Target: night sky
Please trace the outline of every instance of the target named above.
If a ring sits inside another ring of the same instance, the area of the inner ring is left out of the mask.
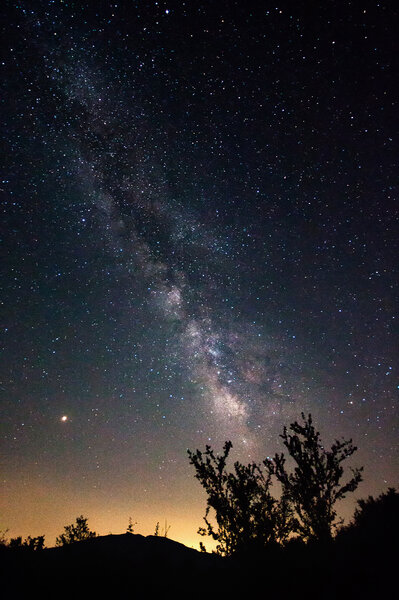
[[[168,519],[170,537],[196,546],[206,501],[186,452],[210,444],[219,452],[225,440],[233,440],[232,458],[257,462],[283,448],[278,433],[303,412],[311,412],[325,442],[352,437],[358,449],[349,464],[365,467],[364,480],[345,509],[350,516],[356,499],[398,485],[398,424],[395,317],[397,293],[397,221],[395,217],[396,131],[395,4],[383,1],[257,2],[218,0],[90,2],[50,1],[2,2],[2,138],[1,229],[2,233],[1,386],[2,523],[11,535],[46,535],[47,544],[82,512],[98,533],[124,533],[131,515],[138,533],[153,534],[156,522]]]

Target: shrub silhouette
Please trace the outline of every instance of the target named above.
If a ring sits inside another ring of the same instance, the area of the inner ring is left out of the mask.
[[[132,517],[129,517],[128,525],[126,531],[126,533],[134,533],[134,528],[137,524],[137,521],[133,522],[132,519]]]
[[[336,513],[334,507],[337,501],[344,498],[346,494],[355,490],[362,479],[361,473],[363,468],[352,469],[352,478],[345,484],[340,483],[344,472],[342,463],[358,449],[352,445],[352,440],[334,442],[330,450],[326,450],[321,442],[319,432],[314,429],[311,414],[307,417],[302,413],[302,423],[295,422],[290,425],[291,435],[285,426],[281,436],[290,456],[296,464],[292,473],[287,471],[284,453],[276,454],[273,460],[267,458],[264,462],[270,476],[274,475],[282,486],[282,498],[292,506],[296,514],[296,531],[305,539],[315,539],[320,541],[331,539]]]
[[[197,531],[202,535],[208,535],[218,543],[217,552],[224,555],[266,547],[272,543],[285,543],[292,533],[297,533],[305,541],[311,540],[326,541],[331,539],[336,517],[335,503],[348,493],[354,491],[362,479],[362,468],[352,469],[352,476],[345,484],[340,483],[344,473],[342,463],[357,450],[351,440],[335,441],[328,451],[322,445],[319,432],[314,429],[311,414],[307,417],[302,413],[302,423],[295,422],[290,425],[291,435],[285,426],[281,436],[291,458],[295,463],[294,472],[287,472],[284,453],[276,454],[274,458],[263,460],[266,471],[266,476],[259,465],[253,462],[247,465],[236,462],[232,473],[227,472],[226,465],[232,445],[231,440],[225,443],[222,455],[216,455],[210,446],[206,446],[205,452],[188,450],[189,458],[195,469],[195,475],[207,493],[207,506],[204,520],[206,525]],[[281,483],[282,491],[279,501],[271,495],[270,490],[273,476]],[[209,519],[211,508],[214,512],[217,525],[213,525]]]
[[[56,546],[62,546],[67,545],[72,543],[89,539],[93,538],[97,536],[97,534],[89,529],[87,521],[89,520],[82,515],[76,518],[76,523],[68,525],[64,527],[64,532],[60,536],[56,538]]]
[[[393,546],[397,542],[399,535],[399,493],[393,488],[389,488],[386,492],[381,494],[376,498],[370,496],[366,499],[361,499],[357,501],[357,507],[350,523],[339,532],[339,537],[347,539],[351,538],[357,540],[363,544],[374,545],[375,543]]]
[[[7,534],[9,530],[7,527],[6,529],[0,530],[0,546],[7,546],[8,544]]]
[[[161,530],[159,521],[158,523],[157,521],[155,528],[154,533],[153,535],[156,537],[163,537],[167,538],[168,536],[169,531],[171,527],[171,526],[167,524],[167,520],[165,518],[165,525],[163,529]]]
[[[45,535],[31,538],[33,537],[29,536],[22,542],[22,535],[15,538],[11,538],[8,544],[9,548],[21,548],[26,549],[32,551],[40,551],[44,549],[44,545]]]
[[[289,535],[291,528],[291,512],[288,503],[284,500],[280,503],[270,494],[271,475],[265,476],[258,464],[254,463],[244,465],[239,462],[234,462],[234,471],[230,473],[226,471],[226,463],[232,444],[229,440],[224,446],[222,455],[216,455],[208,444],[204,453],[198,450],[194,452],[188,451],[190,462],[194,467],[196,472],[195,476],[207,492],[207,507],[204,519],[206,526],[199,528],[198,533],[212,537],[217,543],[216,549],[219,554],[228,556],[236,553],[264,548],[267,544],[284,541]],[[215,513],[217,527],[210,522],[209,515],[212,508]]]

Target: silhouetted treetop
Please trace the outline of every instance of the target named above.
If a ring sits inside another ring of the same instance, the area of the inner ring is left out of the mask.
[[[90,531],[88,524],[88,519],[82,515],[77,517],[75,523],[68,525],[64,527],[64,532],[60,536],[56,538],[56,545],[61,546],[84,540],[93,538],[97,536],[96,532]]]
[[[39,551],[44,549],[45,545],[45,536],[43,535],[41,536],[33,537],[29,536],[23,541],[21,535],[15,538],[11,538],[8,544],[9,548],[19,548],[32,551]]]
[[[216,455],[208,444],[204,453],[199,450],[195,452],[188,451],[190,462],[196,470],[195,476],[208,493],[206,513],[204,519],[206,527],[199,528],[200,535],[208,535],[217,542],[217,550],[219,554],[226,555],[262,547],[271,542],[283,541],[289,535],[291,514],[288,504],[283,502],[279,504],[269,491],[271,480],[270,475],[265,476],[260,467],[255,463],[244,465],[237,461],[232,472],[226,470],[227,459],[233,444],[228,440],[224,446],[222,455]],[[210,509],[214,510],[217,527],[213,525],[209,519]]]
[[[351,469],[352,477],[345,483],[340,483],[345,472],[342,463],[357,450],[351,440],[335,441],[332,445],[330,450],[326,450],[320,439],[320,433],[314,428],[311,415],[307,417],[302,413],[302,423],[295,422],[290,425],[291,435],[285,426],[281,437],[290,457],[294,460],[295,466],[293,472],[289,472],[286,467],[286,460],[284,453],[276,454],[273,460],[267,458],[264,463],[270,475],[274,475],[282,485],[282,497],[292,505],[297,515],[296,530],[306,539],[330,539],[332,534],[332,529],[335,525],[336,512],[334,508],[336,502],[355,490],[362,479],[361,473],[363,468]]]
[[[380,494],[376,499],[370,495],[368,498],[358,500],[356,509],[353,518],[347,527],[343,528],[342,534],[345,535],[349,534],[362,540],[362,542],[369,543],[381,542],[386,544],[392,542],[397,544],[399,536],[399,492],[394,488],[389,488],[387,492]]]
[[[226,555],[257,548],[262,548],[271,543],[285,543],[291,534],[298,534],[304,540],[329,540],[332,536],[332,529],[337,526],[335,505],[337,501],[344,498],[346,494],[355,490],[362,479],[362,468],[351,469],[353,475],[345,482],[341,482],[344,474],[343,462],[357,450],[350,440],[335,441],[328,451],[322,443],[319,432],[314,428],[311,415],[307,417],[302,413],[302,422],[293,421],[288,430],[285,426],[281,437],[290,457],[294,462],[294,471],[287,471],[285,453],[275,454],[273,459],[266,458],[263,463],[266,469],[266,475],[260,465],[253,462],[245,465],[235,461],[233,471],[227,472],[226,464],[232,445],[231,441],[226,441],[221,455],[216,455],[210,446],[206,446],[205,452],[188,450],[190,461],[196,471],[195,475],[207,493],[207,506],[204,520],[206,526],[199,529],[199,534],[211,536],[217,543],[217,552]],[[279,500],[273,497],[270,491],[273,477],[281,484],[282,491]],[[211,508],[214,512],[216,526],[209,519]]]

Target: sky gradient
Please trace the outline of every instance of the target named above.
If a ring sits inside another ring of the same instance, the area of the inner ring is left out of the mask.
[[[394,204],[398,152],[395,121],[398,109],[395,88],[395,10],[392,2],[257,3],[220,0],[199,2],[12,2],[2,5],[2,138],[4,153],[1,189],[3,258],[1,396],[2,524],[13,535],[46,535],[47,544],[82,512],[99,534],[124,532],[132,515],[138,533],[153,534],[156,522],[171,524],[170,537],[194,546],[206,499],[188,461],[187,450],[211,446],[220,452],[225,439],[233,440],[233,458],[256,462],[282,449],[278,434],[303,412],[310,412],[327,445],[339,437],[352,438],[358,449],[350,464],[364,467],[364,479],[354,498],[376,495],[398,484],[397,271],[397,215]],[[354,508],[352,499],[342,511],[347,517]]]

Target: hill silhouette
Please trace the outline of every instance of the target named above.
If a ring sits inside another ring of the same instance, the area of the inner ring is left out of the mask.
[[[173,598],[220,598],[258,597],[260,583],[265,597],[277,596],[282,600],[325,600],[385,597],[394,581],[396,538],[380,538],[374,549],[372,538],[367,545],[360,545],[356,534],[350,532],[329,543],[306,543],[294,539],[284,547],[271,546],[263,551],[228,558],[195,550],[168,538],[150,535],[146,536],[130,533],[102,536],[66,545],[33,552],[24,548],[0,547],[3,591],[14,598],[24,598],[32,594],[41,598],[55,598],[66,595],[75,598],[94,598],[106,595],[111,598],[136,598],[150,594],[173,594]]]
[[[179,567],[183,565],[201,568],[220,562],[220,558],[212,554],[202,553],[181,543],[165,537],[150,535],[146,536],[130,533],[116,535],[98,536],[85,541],[54,548],[50,548],[44,551],[50,560],[54,561],[69,560],[80,560],[90,557],[90,560],[100,561],[104,559],[116,562],[128,560],[132,566],[141,567],[149,562],[161,563],[169,568]]]
[[[129,533],[123,534],[102,536],[58,547],[48,548],[38,552],[30,552],[23,548],[0,547],[0,559],[4,576],[3,580],[8,593],[17,598],[39,591],[41,597],[55,598],[60,590],[75,598],[92,597],[105,591],[113,596],[131,591],[146,593],[151,591],[174,592],[182,591],[194,583],[217,577],[226,567],[220,557],[214,554],[200,552],[183,544],[167,538],[153,535],[145,536]]]

